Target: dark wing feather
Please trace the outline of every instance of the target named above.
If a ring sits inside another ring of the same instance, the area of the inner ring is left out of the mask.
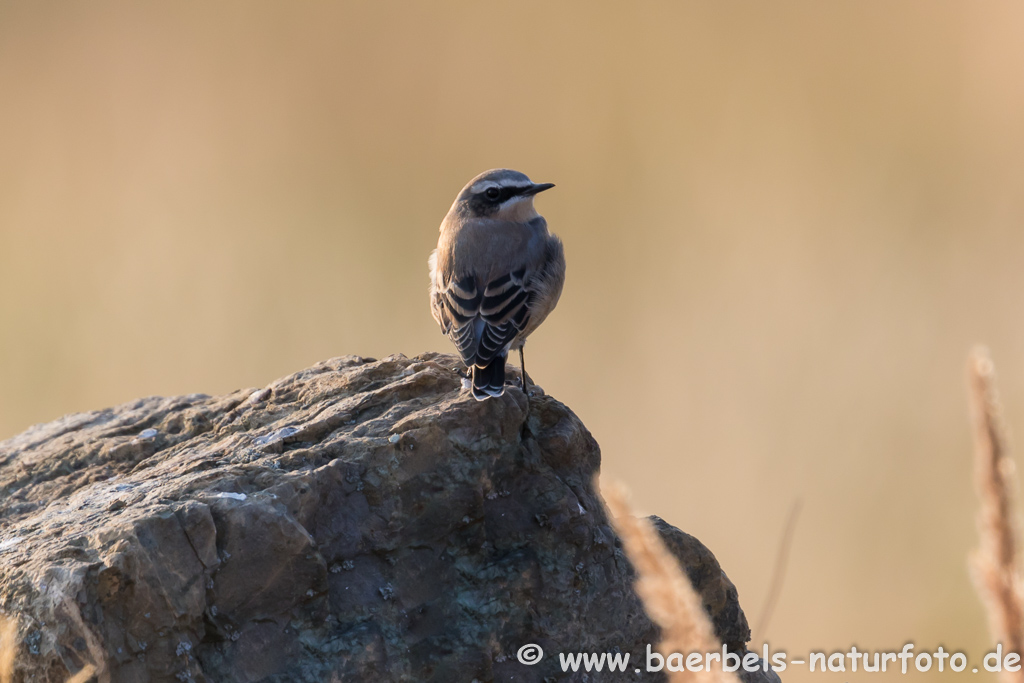
[[[531,294],[528,288],[525,268],[496,278],[481,288],[472,276],[465,277],[435,292],[434,307],[443,332],[452,340],[466,365],[484,366],[505,353],[508,347],[529,321],[529,308]]]

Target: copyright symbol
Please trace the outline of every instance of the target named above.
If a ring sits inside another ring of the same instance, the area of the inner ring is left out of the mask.
[[[517,658],[519,662],[525,665],[534,665],[541,661],[544,654],[541,646],[534,644],[527,644],[518,649]]]

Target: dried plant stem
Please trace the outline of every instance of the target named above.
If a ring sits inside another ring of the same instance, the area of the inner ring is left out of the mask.
[[[995,383],[994,367],[987,350],[979,347],[971,352],[968,369],[968,378],[974,439],[975,478],[980,498],[978,521],[980,547],[971,555],[971,565],[974,581],[988,615],[991,633],[997,642],[1002,643],[1004,650],[1021,653],[1024,646],[1024,605],[1017,556],[1017,530],[1014,488],[1015,464],[1008,454],[1008,443]],[[1003,671],[1003,681],[1024,681],[1024,672]]]
[[[0,617],[0,683],[11,683],[13,676],[13,667],[17,650],[17,620],[6,617]]]
[[[67,683],[85,683],[91,679],[95,675],[95,671],[94,667],[90,665],[86,665],[85,667],[75,674],[72,678],[68,679]]]
[[[93,665],[87,665],[70,679],[67,683],[79,683],[89,680],[94,674],[101,683],[109,683],[110,676],[106,666],[103,649],[98,639],[86,625],[78,608],[73,601],[65,596],[60,605],[59,613],[78,629],[85,641],[88,650],[93,660]]]
[[[767,628],[769,624],[782,589],[788,559],[797,522],[802,505],[802,500],[796,499],[790,509],[784,527],[766,597],[754,634],[763,641],[767,635]]]
[[[613,484],[602,492],[614,528],[622,540],[625,551],[637,573],[635,588],[648,614],[662,629],[662,641],[657,648],[665,658],[671,653],[720,652],[722,647],[715,635],[710,621],[695,590],[676,559],[667,548],[648,519],[635,517],[628,504],[626,496],[619,486]],[[716,667],[711,670],[666,672],[672,683],[695,681],[702,683],[738,683],[739,679],[733,674]]]

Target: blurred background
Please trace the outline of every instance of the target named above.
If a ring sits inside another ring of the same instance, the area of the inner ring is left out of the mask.
[[[15,3],[0,1],[0,439],[61,415],[155,394],[214,393],[258,386],[332,356],[451,351],[428,314],[426,261],[442,218],[462,184],[482,170],[505,165],[559,186],[536,203],[567,247],[568,277],[561,304],[528,345],[535,381],[578,413],[602,445],[605,475],[626,482],[637,506],[694,534],[712,548],[735,583],[751,622],[758,621],[788,511],[797,498],[803,503],[779,605],[763,638],[794,658],[811,650],[960,648],[977,661],[989,647],[985,617],[970,583],[965,556],[976,543],[964,361],[974,342],[992,347],[1009,423],[1024,431],[1024,9],[1017,0],[857,2],[352,2]],[[810,681],[805,667],[794,667],[783,680]],[[831,674],[836,680],[877,680],[880,676]]]

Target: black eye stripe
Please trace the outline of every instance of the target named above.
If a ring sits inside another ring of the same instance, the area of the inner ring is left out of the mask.
[[[498,211],[500,205],[511,198],[522,194],[531,189],[533,185],[509,186],[497,186],[493,185],[467,196],[466,201],[472,215],[483,216],[489,216]],[[493,199],[487,196],[487,192],[493,189],[498,190],[498,196]]]
[[[487,201],[499,204],[529,189],[529,186],[503,186],[501,187],[491,187],[481,192],[478,196],[482,197]],[[498,190],[498,194],[492,198],[491,194],[493,190]]]

